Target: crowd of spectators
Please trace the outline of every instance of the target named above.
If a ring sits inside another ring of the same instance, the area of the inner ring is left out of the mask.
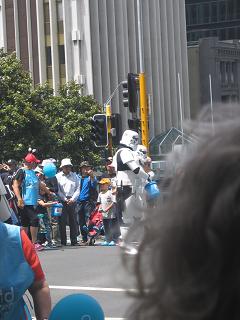
[[[5,163],[0,165],[0,174],[7,191],[6,197],[8,201],[11,212],[11,218],[6,222],[20,225],[28,235],[34,246],[37,251],[69,245],[73,246],[94,244],[93,236],[100,237],[102,245],[118,245],[121,237],[120,230],[119,212],[116,200],[116,174],[112,162],[112,157],[106,158],[104,172],[97,176],[94,173],[92,165],[87,161],[81,162],[77,171],[69,158],[62,159],[57,173],[54,177],[48,178],[44,175],[44,164],[52,162],[55,166],[57,162],[53,159],[38,160],[36,156],[33,152],[29,152],[21,164],[12,158]],[[59,215],[53,215],[53,206],[59,203]],[[67,226],[69,226],[69,240],[67,233]]]

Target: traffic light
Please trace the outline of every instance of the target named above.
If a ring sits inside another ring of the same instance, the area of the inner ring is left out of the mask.
[[[95,114],[92,119],[92,130],[91,137],[97,147],[104,147],[108,145],[108,141],[107,122],[107,118],[105,114]]]
[[[128,80],[122,82],[123,92],[123,103],[124,107],[128,107],[130,112],[133,113],[137,112],[138,100],[139,81],[139,77],[137,74],[129,73],[128,73]]]
[[[111,127],[112,141],[115,146],[119,145],[121,139],[122,131],[121,117],[120,114],[116,113],[111,115]]]
[[[123,106],[127,108],[129,107],[129,100],[128,85],[128,81],[124,81],[122,82],[123,92],[122,90],[123,98]]]

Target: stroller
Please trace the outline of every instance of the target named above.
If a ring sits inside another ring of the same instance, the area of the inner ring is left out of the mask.
[[[94,245],[96,240],[100,235],[104,235],[103,217],[101,212],[99,210],[99,205],[97,205],[90,215],[88,223],[88,226],[84,226],[86,227],[86,231],[88,232],[89,246],[93,246]]]

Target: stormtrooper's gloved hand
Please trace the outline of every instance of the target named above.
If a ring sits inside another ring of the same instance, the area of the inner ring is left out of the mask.
[[[142,167],[138,166],[140,165],[134,161],[130,161],[126,163],[131,170],[139,177],[143,179],[147,180],[149,176],[149,174],[144,171]]]
[[[152,182],[152,179],[150,175],[149,175],[147,179],[148,182]]]

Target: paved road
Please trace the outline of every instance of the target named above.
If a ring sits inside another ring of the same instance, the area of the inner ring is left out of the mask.
[[[51,287],[51,294],[54,306],[62,297],[72,293],[83,293],[90,294],[98,300],[104,311],[106,318],[115,319],[123,318],[133,299],[126,294],[125,289],[130,289],[134,288],[133,281],[125,272],[121,260],[120,253],[121,249],[118,247],[69,247],[62,249],[50,251],[44,251],[39,253],[40,259],[47,277],[47,281]]]

